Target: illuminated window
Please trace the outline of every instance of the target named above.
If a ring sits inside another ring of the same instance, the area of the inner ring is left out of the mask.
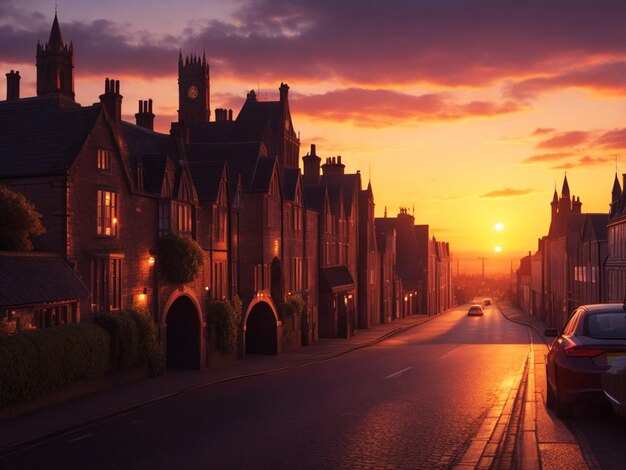
[[[113,236],[117,236],[118,216],[118,193],[110,191],[98,190],[97,193],[97,235]]]
[[[98,149],[97,154],[97,168],[103,170],[110,170],[111,156],[111,152],[108,150]]]
[[[188,205],[174,202],[172,204],[172,228],[171,226],[172,231],[176,232],[183,236],[191,237],[192,233],[192,207]]]
[[[91,261],[91,276],[90,283],[92,299],[92,307],[95,312],[102,312],[122,309],[122,256],[117,256],[109,256],[94,258]]]

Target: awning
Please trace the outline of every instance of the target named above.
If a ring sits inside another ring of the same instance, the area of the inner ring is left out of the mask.
[[[334,293],[351,290],[355,289],[355,283],[349,271],[345,265],[335,266],[321,268],[322,278],[326,283],[331,291]]]

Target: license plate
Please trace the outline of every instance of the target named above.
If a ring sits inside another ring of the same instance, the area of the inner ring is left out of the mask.
[[[619,357],[623,357],[626,356],[626,353],[607,353],[607,361],[608,365],[612,365],[611,364],[615,358]]]

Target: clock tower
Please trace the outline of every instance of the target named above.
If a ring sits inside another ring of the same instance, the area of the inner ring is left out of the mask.
[[[179,99],[178,120],[183,123],[190,124],[204,122],[210,121],[210,95],[209,68],[204,53],[202,58],[192,55],[186,57],[183,61],[182,52],[179,52],[179,76],[178,80],[179,88]]]

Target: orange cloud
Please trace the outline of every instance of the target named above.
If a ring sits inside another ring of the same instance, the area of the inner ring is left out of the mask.
[[[556,153],[551,153],[534,155],[529,157],[522,161],[523,164],[532,164],[536,163],[549,162],[562,159],[571,156],[571,153],[558,152]]]
[[[553,128],[537,128],[531,135],[531,136],[542,135],[554,132],[555,129]]]
[[[372,90],[357,88],[351,88],[308,96],[293,94],[292,102],[297,103],[297,113],[313,118],[338,122],[350,122],[362,127],[387,127],[409,121],[447,121],[494,116],[518,112],[525,108],[521,104],[510,101],[498,103],[483,101],[474,101],[466,103],[458,103],[451,93],[433,93],[416,96],[391,90]]]
[[[481,196],[481,198],[502,198],[522,196],[528,195],[537,192],[533,189],[523,189],[503,188],[505,189],[491,191]]]
[[[587,142],[591,136],[590,132],[584,131],[568,131],[560,134],[556,136],[542,141],[537,144],[535,148],[565,148],[580,145]]]
[[[626,149],[626,128],[622,128],[607,132],[602,135],[596,140],[596,144],[602,148],[613,149]]]
[[[568,162],[558,165],[552,167],[551,169],[562,170],[569,170],[567,169],[586,167],[601,165],[605,164],[611,160],[606,157],[601,156],[595,157],[588,155],[584,155],[586,156],[581,157],[575,162]]]

